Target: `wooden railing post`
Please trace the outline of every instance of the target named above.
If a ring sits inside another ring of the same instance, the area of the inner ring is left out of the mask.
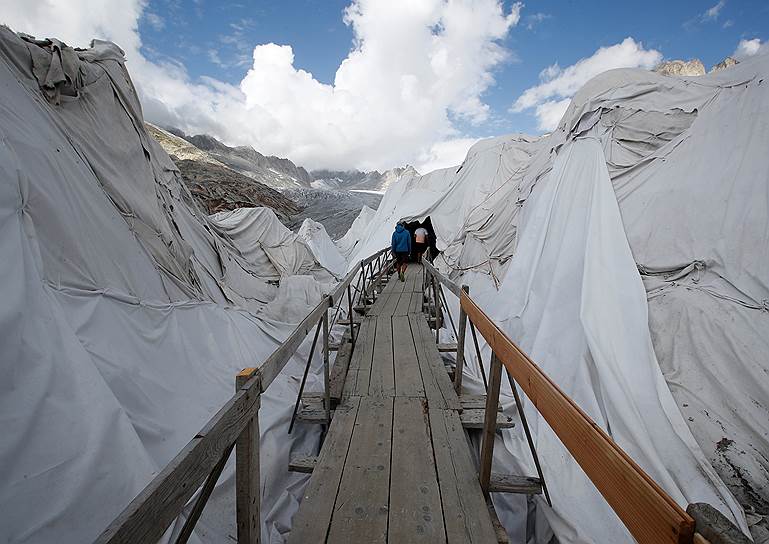
[[[348,307],[348,318],[350,322],[350,336],[351,342],[354,347],[356,337],[354,329],[352,325],[353,315],[353,303],[351,287],[348,283],[347,289]]]
[[[330,411],[330,379],[329,356],[329,333],[328,312],[325,312],[322,317],[323,351],[324,379],[324,404],[327,424],[330,424],[331,420]]]
[[[481,449],[479,476],[481,487],[484,494],[488,497],[489,491],[494,444],[496,432],[497,413],[498,407],[500,389],[502,364],[493,351],[492,353],[490,366],[489,387],[486,402]]]
[[[247,424],[237,439],[235,446],[236,452],[236,504],[237,540],[239,544],[259,544],[261,527],[260,520],[260,468],[259,449],[260,441],[258,415],[258,411],[260,399],[257,399],[257,406],[253,417]],[[256,369],[247,367],[236,376],[236,391],[240,389],[251,377]]]
[[[361,261],[360,266],[362,277],[361,298],[363,306],[365,313],[366,305],[366,273],[364,261]],[[352,322],[353,318],[352,314],[350,316],[349,315],[351,330],[353,326]]]
[[[459,318],[457,340],[456,365],[454,379],[454,387],[457,395],[461,395],[462,389],[463,370],[464,362],[464,350],[465,338],[467,315],[460,303],[459,308],[460,311]],[[469,287],[466,285],[462,285],[461,288],[464,294],[469,296]]]
[[[433,296],[435,319],[436,343],[437,345],[439,342],[439,334],[440,330],[439,315],[440,311],[439,310],[440,303],[436,284],[437,282],[435,278],[431,275],[431,281]]]

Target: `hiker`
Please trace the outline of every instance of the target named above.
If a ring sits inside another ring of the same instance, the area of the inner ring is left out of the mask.
[[[411,236],[408,230],[406,230],[402,222],[398,222],[392,235],[391,244],[391,248],[396,261],[396,268],[400,281],[405,281],[405,272],[407,267],[407,263],[411,250]]]
[[[423,254],[428,246],[429,238],[429,233],[424,227],[420,226],[414,233],[415,237],[415,248],[416,258],[417,262],[421,263]]]

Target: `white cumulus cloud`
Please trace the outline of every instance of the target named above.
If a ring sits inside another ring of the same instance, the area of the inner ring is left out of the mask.
[[[284,156],[310,168],[386,168],[406,163],[423,164],[446,142],[446,150],[463,139],[456,122],[479,124],[487,120],[491,112],[482,95],[494,84],[494,70],[511,57],[500,43],[520,20],[520,2],[506,9],[501,0],[450,1],[446,0],[355,0],[344,10],[344,20],[353,32],[352,50],[339,66],[332,83],[323,83],[294,63],[293,49],[285,44],[254,44],[250,67],[237,86],[207,77],[192,81],[183,66],[173,62],[151,61],[142,55],[137,23],[145,8],[145,0],[72,0],[67,6],[12,0],[0,17],[15,30],[39,36],[58,37],[75,46],[87,45],[92,37],[114,40],[125,50],[129,68],[141,96],[147,120],[179,127],[189,133],[209,133],[230,144],[251,145],[263,153]]]
[[[649,69],[659,64],[662,59],[662,53],[653,49],[645,49],[642,44],[629,37],[620,43],[600,48],[590,57],[584,58],[563,69],[556,63],[544,69],[540,74],[540,84],[527,89],[519,96],[512,106],[511,111],[520,112],[533,109],[537,117],[539,128],[544,131],[554,130],[568,106],[571,97],[589,80],[595,76],[610,69],[639,67]]]
[[[753,55],[769,53],[769,41],[763,42],[758,38],[748,40],[744,39],[740,41],[735,51],[732,55],[736,59],[740,60]]]

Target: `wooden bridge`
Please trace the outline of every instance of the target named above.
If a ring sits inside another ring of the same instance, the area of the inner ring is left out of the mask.
[[[290,460],[288,469],[312,473],[289,536],[289,543],[350,542],[498,543],[508,541],[490,500],[491,492],[541,494],[551,502],[539,463],[522,409],[516,422],[499,412],[499,393],[503,371],[507,375],[516,403],[520,408],[519,386],[640,544],[741,544],[749,542],[729,521],[709,505],[694,504],[684,511],[631,458],[535,365],[473,302],[466,286],[457,286],[427,263],[409,266],[405,283],[392,276],[386,249],[358,263],[345,279],[303,320],[287,340],[259,367],[244,369],[235,379],[235,394],[105,530],[95,542],[107,544],[157,542],[195,494],[195,500],[182,528],[174,534],[176,543],[187,542],[233,449],[236,456],[237,542],[251,544],[260,542],[259,399],[314,327],[315,332],[289,431],[296,424],[322,424],[324,437],[320,453]],[[538,472],[537,476],[500,474],[492,471],[493,446],[499,428],[522,425]],[[483,397],[461,394],[466,332],[469,328],[479,364],[478,334],[492,349],[488,378],[480,365],[487,392]],[[322,392],[303,392],[317,340],[321,339],[325,384]],[[461,302],[458,323],[441,309],[447,305],[444,287]],[[441,345],[439,333],[446,315],[458,343]],[[330,324],[348,326],[341,344],[329,344]],[[455,351],[455,368],[445,366],[439,352]],[[481,449],[473,447],[467,433],[479,433]],[[338,352],[332,367],[329,354]]]
[[[424,302],[422,266],[412,265],[408,269],[403,283],[394,275],[359,323],[355,348],[349,363],[341,358],[335,378],[341,382],[341,398],[314,468],[299,510],[293,520],[289,543],[326,542],[340,543],[355,542],[414,542],[487,543],[507,540],[486,500],[477,475],[477,469],[462,425],[482,427],[485,399],[458,397],[436,346],[435,337],[422,310]],[[307,395],[301,418],[323,423],[321,399]],[[540,490],[536,483],[530,483],[526,489]]]

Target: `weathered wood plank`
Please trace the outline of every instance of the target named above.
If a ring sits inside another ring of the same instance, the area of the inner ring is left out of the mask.
[[[542,494],[542,487],[540,479],[536,477],[531,477],[491,472],[489,491],[494,492],[535,495],[534,494]]]
[[[287,541],[291,544],[320,543],[325,542],[327,531],[332,518],[334,507],[334,498],[338,492],[359,409],[360,399],[355,396],[346,400],[339,408],[330,426],[321,453],[303,497],[300,508],[292,520],[292,528]]]
[[[537,409],[639,543],[644,544],[684,543],[691,542],[694,530],[694,520],[653,480],[570,398],[524,353],[495,325],[469,297],[463,294],[460,303],[474,324]]]
[[[489,493],[489,486],[492,467],[493,453],[496,437],[498,410],[499,397],[501,381],[502,363],[492,352],[490,368],[490,373],[486,407],[484,413],[484,418],[480,458],[479,477],[484,494],[488,497]]]
[[[334,506],[327,542],[334,543],[365,542],[370,543],[386,543],[387,535],[393,402],[393,398],[362,397],[359,410],[339,489]],[[323,542],[317,539],[308,539],[303,542]],[[327,502],[331,502],[327,496]]]
[[[477,477],[476,471],[459,417],[455,411],[430,408],[428,411],[443,511],[447,540],[449,544],[482,543],[496,542],[496,536],[486,504]]]
[[[422,382],[429,408],[438,408],[447,409],[447,405],[437,379],[434,375],[426,351],[426,347],[422,339],[419,329],[418,321],[424,319],[422,315],[417,315],[413,314],[408,316],[410,326],[417,356],[417,360],[422,378]]]
[[[300,455],[291,457],[288,467],[288,471],[303,473],[312,473],[318,461],[318,456],[310,455]]]
[[[238,437],[235,443],[236,465],[236,521],[238,542],[245,544],[258,544],[261,536],[260,509],[261,498],[260,487],[260,442],[258,406],[257,402],[257,409]],[[245,386],[253,373],[253,369],[245,369],[236,376],[236,392]]]
[[[414,316],[418,319],[412,320],[412,326],[415,322],[422,340],[421,344],[424,348],[422,352],[426,358],[427,366],[431,371],[445,401],[446,406],[450,409],[457,410],[461,410],[461,408],[458,397],[441,358],[437,350],[433,337],[423,316]],[[416,331],[414,331],[415,343],[417,340]]]
[[[439,352],[456,352],[457,350],[457,344],[455,343],[441,343],[436,345]]]
[[[343,390],[353,351],[353,344],[349,342],[349,335],[346,333],[343,337],[331,370],[330,383],[330,395],[333,408],[336,406],[342,397]]]
[[[486,402],[486,395],[473,395],[465,394],[459,396],[460,403],[464,411],[465,410],[485,410]],[[500,406],[497,408],[501,411],[502,407]]]
[[[394,316],[404,316],[408,315],[411,304],[411,300],[413,293],[409,291],[404,291],[399,298],[398,303],[393,313]]]
[[[394,292],[384,293],[381,298],[384,298],[383,306],[378,315],[384,317],[390,317],[394,314],[399,302],[401,297],[404,296],[404,292],[392,291]]]
[[[249,381],[248,387],[241,388],[209,421],[201,430],[134,499],[98,538],[95,542],[113,544],[158,541],[172,521],[176,518],[183,507],[221,458],[223,454],[236,440],[244,428],[258,411],[260,388],[258,375]]]
[[[376,332],[376,318],[367,316],[362,323],[355,345],[348,369],[343,390],[343,397],[367,395],[370,380],[371,362],[373,355],[373,349]]]
[[[427,416],[423,399],[402,397],[395,397],[394,402],[392,444],[392,477],[390,493],[388,541],[392,543],[445,542],[443,515]]]
[[[381,316],[377,318],[376,329],[376,339],[373,349],[373,356],[371,364],[371,376],[368,393],[369,395],[380,396],[395,396],[394,356],[392,338],[391,318],[387,316]]]
[[[394,316],[392,320],[392,340],[394,364],[395,392],[396,396],[425,397],[425,390],[409,320],[407,316]]]
[[[460,418],[464,427],[470,429],[482,429],[484,425],[485,415],[485,409],[467,408],[463,407],[461,415],[460,413]],[[512,418],[498,411],[497,412],[496,429],[512,428],[516,425]]]

